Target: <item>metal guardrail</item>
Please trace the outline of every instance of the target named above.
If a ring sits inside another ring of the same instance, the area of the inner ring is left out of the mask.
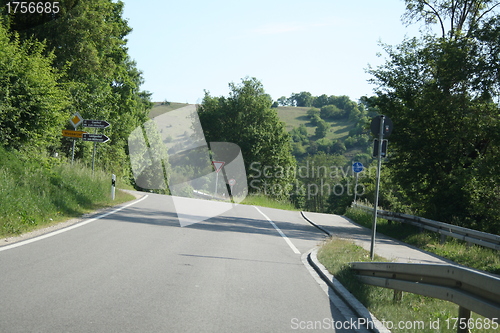
[[[459,321],[467,323],[470,318],[471,311],[500,323],[500,277],[484,273],[463,267],[452,265],[438,265],[376,262],[352,262],[351,269],[355,271],[362,282],[366,284],[393,289],[399,291],[404,291],[449,301],[459,305]],[[468,332],[468,328],[458,325],[458,332]]]
[[[420,217],[406,214],[391,212],[382,210],[378,210],[378,216],[392,221],[396,221],[413,225],[438,233],[444,236],[448,236],[468,242],[497,250],[500,250],[500,236],[449,224]],[[351,205],[368,211],[373,211],[374,209],[370,207],[355,203]]]

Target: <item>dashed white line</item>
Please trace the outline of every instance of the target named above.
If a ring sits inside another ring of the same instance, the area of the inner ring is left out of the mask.
[[[289,246],[296,254],[300,254],[300,252],[294,245],[290,240],[281,230],[274,222],[257,207],[255,206],[253,206],[259,213],[263,215],[278,232],[281,236],[286,242]]]

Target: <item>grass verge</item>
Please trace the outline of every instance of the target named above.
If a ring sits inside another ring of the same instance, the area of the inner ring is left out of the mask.
[[[287,201],[282,201],[270,198],[266,196],[262,195],[257,195],[249,194],[240,204],[251,205],[260,206],[265,207],[286,210],[297,211],[293,204]]]
[[[458,306],[453,303],[410,293],[404,293],[401,301],[393,301],[394,290],[362,284],[350,269],[349,263],[370,261],[368,251],[346,240],[331,239],[322,246],[318,253],[318,259],[336,279],[340,282],[362,303],[389,329],[393,332],[456,332],[457,328],[453,327],[456,322],[452,319],[458,317]],[[475,323],[485,324],[489,320],[473,313],[472,318]],[[471,331],[475,332],[498,332],[497,330],[482,329]],[[374,261],[387,261],[386,259],[376,256]]]
[[[451,260],[457,263],[468,267],[485,271],[491,273],[500,275],[500,252],[495,250],[475,245],[469,245],[465,242],[449,237],[441,245],[441,239],[439,234],[428,231],[422,231],[417,227],[393,221],[392,223],[384,219],[377,219],[377,232],[402,241],[409,244]],[[357,223],[368,228],[372,228],[373,215],[361,209],[349,207],[345,215]]]
[[[93,175],[90,169],[77,163],[73,165],[63,164],[58,160],[49,158],[39,159],[33,158],[29,160],[22,157],[20,153],[0,148],[0,194],[2,202],[0,206],[0,237],[5,237],[17,235],[73,218],[95,210],[111,206],[134,199],[134,197],[124,192],[117,191],[115,201],[111,200],[111,176],[97,169]]]

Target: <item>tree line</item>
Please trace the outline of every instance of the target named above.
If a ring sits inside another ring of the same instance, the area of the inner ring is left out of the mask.
[[[98,157],[100,165],[119,174],[128,173],[127,137],[134,128],[144,122],[151,107],[150,94],[140,89],[144,78],[127,52],[126,36],[132,31],[123,17],[123,1],[89,0],[85,1],[71,0],[59,2],[57,12],[47,12],[24,14],[20,11],[8,13],[7,1],[2,0],[0,10],[0,140],[5,148],[30,151],[41,154],[51,154],[69,155],[72,141],[61,136],[61,129],[73,129],[68,123],[69,117],[77,111],[86,119],[106,120],[112,125],[103,131],[111,140],[107,143],[98,145],[99,151]],[[77,140],[76,158],[89,161],[92,151],[92,144]]]
[[[405,0],[406,8],[404,19],[407,24],[421,22],[429,28],[436,24],[438,33],[426,32],[419,38],[408,38],[396,46],[382,45],[388,57],[383,65],[369,70],[377,87],[375,96],[369,100],[371,105],[393,120],[395,130],[389,139],[390,155],[387,165],[390,175],[386,193],[392,193],[384,197],[382,203],[389,208],[406,209],[427,217],[464,226],[500,234],[500,46],[500,1],[484,0],[460,0],[454,1],[432,0]]]
[[[500,1],[488,0],[427,1],[421,0],[405,0],[406,10],[402,21],[407,24],[422,23],[424,27],[421,37],[407,38],[399,45],[381,45],[386,53],[385,63],[376,68],[368,68],[375,86],[375,96],[363,97],[359,100],[371,114],[384,114],[393,120],[395,130],[389,139],[389,156],[384,165],[381,203],[384,208],[411,213],[467,227],[500,234],[500,57]],[[321,124],[325,117],[342,117],[337,98],[324,95],[315,97],[306,91],[278,99],[277,105],[312,107],[309,115],[315,124]],[[350,200],[335,195],[312,206],[326,211],[341,212]],[[370,175],[359,179],[367,190],[363,197],[372,201],[374,176]],[[291,133],[295,143],[304,142],[306,128],[296,128]],[[362,134],[369,122],[365,123],[354,131]],[[437,34],[431,31],[432,26],[437,26]],[[317,134],[321,134],[322,130],[320,125]]]

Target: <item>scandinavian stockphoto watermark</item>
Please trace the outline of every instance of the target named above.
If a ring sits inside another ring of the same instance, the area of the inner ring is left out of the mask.
[[[277,165],[263,165],[259,162],[254,162],[250,164],[249,170],[252,174],[254,178],[249,183],[250,188],[257,193],[262,193],[266,195],[281,196],[285,195],[294,196],[292,195],[307,197],[308,200],[318,195],[325,196],[336,195],[334,196],[353,195],[355,192],[358,197],[366,193],[366,189],[364,184],[357,184],[351,179],[355,173],[351,166],[319,165],[306,161],[306,164],[296,167],[292,166],[287,168]],[[371,167],[363,171],[363,175],[370,176],[372,172],[376,173],[376,167]],[[293,179],[293,182],[284,184],[271,181],[273,179]]]
[[[245,168],[241,151],[238,145],[226,142],[206,142],[198,115],[194,104],[165,113],[150,120],[135,129],[128,138],[130,160],[134,178],[137,185],[143,189],[154,190],[169,190],[181,227],[186,226],[215,217],[227,211],[233,207],[233,203],[239,203],[245,198],[248,192]],[[192,201],[194,197],[205,200]],[[228,198],[232,199],[229,203]]]

